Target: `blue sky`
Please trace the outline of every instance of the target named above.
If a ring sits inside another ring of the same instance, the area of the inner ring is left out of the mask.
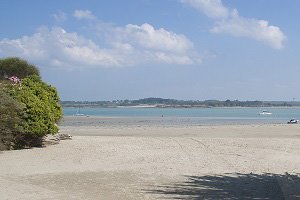
[[[91,0],[53,0],[49,1],[35,0],[20,1],[16,0],[2,0],[0,16],[0,57],[16,56],[21,57],[38,66],[44,80],[57,87],[62,100],[97,100],[136,99],[150,97],[203,100],[207,99],[272,100],[300,100],[300,39],[299,12],[300,2],[292,0],[253,1],[249,0],[233,0],[229,1],[213,0]]]

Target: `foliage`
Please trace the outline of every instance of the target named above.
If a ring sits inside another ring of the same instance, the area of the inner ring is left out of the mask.
[[[28,135],[34,135],[39,137],[43,137],[47,134],[54,134],[58,132],[58,128],[56,122],[61,118],[62,114],[62,110],[61,106],[59,102],[59,97],[55,88],[41,81],[40,77],[33,75],[35,76],[30,76],[23,79],[21,86],[12,86],[11,93],[13,97],[23,104],[24,108],[24,119],[21,124],[24,132]]]
[[[47,134],[54,134],[58,132],[58,128],[56,122],[62,117],[62,108],[59,101],[59,97],[56,88],[48,85],[41,80],[39,71],[35,66],[30,64],[26,61],[19,58],[12,57],[10,58],[0,59],[0,114],[0,150],[12,148],[12,146],[17,149],[26,147],[39,146],[41,145],[43,136]]]
[[[35,75],[40,76],[39,70],[33,65],[30,64],[25,60],[15,57],[9,57],[11,58],[0,59],[0,79],[3,79],[7,77],[16,76],[21,79],[31,75]]]
[[[0,114],[1,112],[0,119],[0,150],[5,150],[10,149],[12,144],[14,143],[16,136],[22,132],[22,129],[20,125],[22,119],[23,113],[23,109],[20,104],[19,102],[18,102],[10,96],[7,92],[6,84],[3,83],[5,82],[0,82]]]

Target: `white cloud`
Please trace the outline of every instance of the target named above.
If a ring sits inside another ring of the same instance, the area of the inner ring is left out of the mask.
[[[16,39],[6,39],[0,40],[0,56],[18,56],[32,61],[43,66],[67,68],[68,69],[108,67],[119,67],[134,66],[142,64],[174,64],[178,65],[199,64],[202,62],[201,58],[194,48],[193,44],[186,36],[172,32],[162,28],[157,29],[153,26],[147,23],[140,25],[129,24],[124,26],[115,26],[101,22],[88,10],[77,10],[73,13],[75,18],[92,20],[90,26],[90,31],[99,37],[92,40],[87,38],[75,32],[68,32],[61,27],[55,27],[51,28],[43,27],[37,30],[37,32],[30,36],[26,36]]]
[[[217,22],[215,27],[211,28],[211,32],[216,33],[225,33],[238,37],[245,37],[254,39],[258,41],[260,41],[276,49],[280,49],[283,48],[283,44],[286,39],[286,37],[279,27],[275,26],[268,25],[268,21],[263,20],[247,19],[239,17],[233,17],[228,20],[224,21]]]
[[[6,39],[0,40],[0,56],[18,56],[32,61],[42,66],[57,67],[71,69],[86,68],[109,67],[116,67],[133,66],[141,64],[177,64],[181,65],[190,64],[197,64],[201,63],[201,58],[194,49],[192,42],[187,39],[184,35],[177,34],[163,29],[155,29],[151,24],[144,24],[140,26],[130,24],[123,27],[110,27],[110,38],[104,38],[105,43],[97,43],[78,34],[69,32],[60,27],[56,27],[49,29],[45,27],[38,29],[36,33],[30,36],[26,36],[16,39]]]
[[[211,18],[226,18],[229,14],[229,12],[227,8],[223,6],[222,1],[220,0],[181,0],[182,3],[188,4],[193,7],[202,12],[206,15]]]
[[[69,33],[59,27],[55,27],[50,30],[44,27],[38,30],[33,36],[24,36],[18,39],[12,40],[5,39],[0,41],[0,54],[6,56],[18,56],[38,62],[41,61],[45,64],[57,67],[77,68],[88,67],[95,67],[99,65],[104,66],[116,66],[120,65],[118,58],[113,56],[113,52],[105,49],[102,49],[92,41],[80,36],[76,33]]]
[[[129,24],[124,27],[120,27],[116,28],[112,36],[111,41],[117,41],[120,43],[130,44],[132,48],[133,48],[143,54],[146,60],[151,60],[162,63],[171,64],[199,64],[202,62],[201,59],[194,50],[193,43],[183,35],[174,33],[166,30],[162,28],[156,30],[152,25],[145,23],[140,26],[131,24]]]
[[[96,18],[92,13],[90,10],[75,10],[73,16],[78,19],[88,19],[86,20],[96,19]]]
[[[236,9],[231,9],[227,8],[223,5],[221,0],[182,0],[180,1],[191,6],[202,12],[209,17],[214,19],[216,24],[211,30],[212,33],[224,33],[229,34],[236,37],[245,37],[253,39],[264,43],[272,47],[272,48],[279,49],[283,48],[286,37],[279,27],[271,25],[269,25],[269,22],[265,20],[252,19],[241,17]]]
[[[122,28],[120,33],[125,41],[129,42],[130,41],[139,46],[146,49],[156,50],[161,51],[165,51],[177,53],[184,53],[193,48],[193,44],[183,35],[177,34],[166,30],[162,28],[160,29],[155,29],[152,25],[145,23],[140,26],[136,25],[129,24],[124,28]]]
[[[67,17],[66,13],[62,12],[63,11],[58,11],[58,12],[52,15],[51,15],[55,20],[59,22],[63,22],[66,21]]]

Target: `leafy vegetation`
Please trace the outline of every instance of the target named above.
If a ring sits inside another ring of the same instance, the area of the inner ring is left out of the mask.
[[[59,98],[56,89],[42,82],[38,76],[30,76],[23,79],[21,87],[16,86],[15,85],[11,91],[11,95],[19,102],[23,105],[24,109],[24,116],[21,125],[23,132],[27,138],[34,140],[34,144],[29,144],[25,143],[23,144],[29,146],[34,145],[38,145],[39,141],[38,138],[41,138],[47,134],[54,134],[58,132],[58,128],[56,123],[62,115],[62,109],[59,103]]]
[[[15,141],[16,136],[20,133],[22,132],[22,130],[21,126],[20,126],[23,114],[23,109],[17,100],[14,99],[7,93],[5,85],[3,82],[0,82],[0,114],[1,112],[0,119],[0,150],[6,150],[10,149],[12,145]]]
[[[1,60],[0,65],[3,74],[10,75],[16,77],[15,71],[22,78],[20,82],[10,78],[11,81],[1,81],[4,89],[1,89],[1,107],[0,111],[1,113],[0,122],[1,130],[0,134],[3,139],[2,140],[3,146],[8,146],[9,144],[15,148],[20,148],[36,146],[40,146],[42,143],[42,138],[48,134],[54,134],[58,132],[58,128],[56,122],[62,117],[62,108],[59,101],[59,97],[56,88],[48,85],[41,80],[39,73],[35,66],[29,64],[25,61],[17,58],[9,58]],[[7,63],[14,63],[12,69],[6,66]]]
[[[39,70],[33,65],[30,64],[25,60],[15,57],[9,57],[11,58],[0,59],[0,79],[4,79],[13,76],[15,76],[21,79],[31,75],[35,75],[40,76]]]

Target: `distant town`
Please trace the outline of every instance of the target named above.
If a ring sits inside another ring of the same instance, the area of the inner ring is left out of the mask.
[[[154,98],[143,98],[145,99],[133,100],[124,100],[102,101],[61,101],[62,107],[146,107],[169,108],[191,108],[198,107],[202,108],[219,107],[291,107],[300,106],[300,101],[250,101],[228,100],[223,101],[219,100],[206,100],[202,101],[198,100],[178,100],[174,99]]]

